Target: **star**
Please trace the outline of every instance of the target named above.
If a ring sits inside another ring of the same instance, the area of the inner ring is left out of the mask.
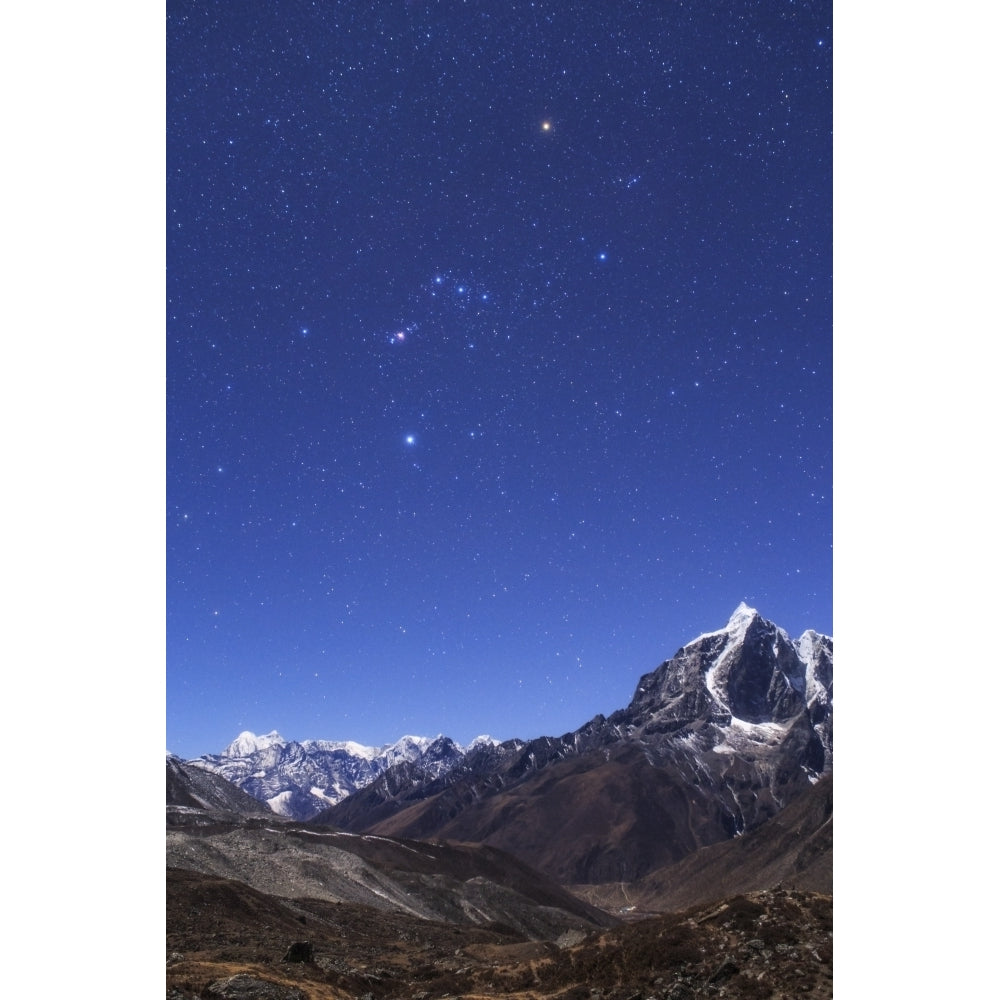
[[[763,573],[792,615],[761,600],[761,613],[798,631],[830,625],[794,611],[806,598],[824,614],[829,572],[830,338],[829,236],[830,2],[796,5],[794,22],[768,25],[769,58],[757,60],[759,27],[722,4],[660,5],[655,31],[642,4],[585,4],[543,39],[535,22],[558,4],[506,4],[503,24],[464,16],[460,4],[423,5],[412,31],[383,31],[379,5],[334,1],[285,26],[278,46],[249,18],[207,15],[197,31],[177,10],[167,19],[170,46],[166,117],[171,165],[167,231],[168,492],[169,705],[240,733],[227,689],[269,698],[275,662],[327,676],[312,642],[320,619],[344,705],[308,737],[393,740],[409,726],[382,705],[371,733],[355,702],[368,706],[361,663],[391,669],[384,654],[395,606],[414,622],[397,662],[436,683],[410,685],[428,699],[426,727],[448,730],[436,704],[439,686],[478,678],[494,695],[511,679],[510,661],[545,665],[584,658],[578,693],[597,683],[612,644],[615,658],[642,665],[665,636],[684,641],[728,611],[728,591]],[[494,724],[500,737],[569,731],[595,710],[567,708],[564,718],[534,721],[513,705],[510,719],[455,722],[463,732]],[[301,64],[304,51],[330,30],[338,37],[322,68]],[[232,734],[183,748],[194,759]],[[717,38],[748,48],[735,65]],[[210,690],[222,700],[191,703],[185,692]],[[766,234],[767,266],[749,251]],[[586,697],[613,709],[616,696],[594,691]],[[675,489],[677,467],[691,469],[682,489]],[[475,672],[458,652],[475,648]],[[750,465],[739,442],[755,442]],[[489,107],[489,135],[476,134]]]

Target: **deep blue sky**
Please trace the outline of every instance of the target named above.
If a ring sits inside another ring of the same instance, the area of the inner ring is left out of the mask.
[[[379,744],[406,734],[554,736],[628,703],[638,678],[699,633],[721,627],[742,599],[796,636],[808,627],[831,633],[831,12],[829,3],[586,2],[189,3],[167,2],[167,745],[185,758],[219,750],[242,729]]]

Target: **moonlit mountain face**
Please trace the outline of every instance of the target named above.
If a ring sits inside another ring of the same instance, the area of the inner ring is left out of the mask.
[[[746,754],[801,743],[801,767],[813,782],[832,765],[832,639],[809,630],[794,642],[786,632],[741,603],[724,629],[698,637],[655,671],[641,678],[629,708],[611,717],[616,725],[625,724],[630,738],[648,738],[661,734],[681,734],[698,746],[722,754]]]

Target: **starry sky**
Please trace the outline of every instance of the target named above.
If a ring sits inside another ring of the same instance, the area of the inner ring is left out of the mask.
[[[168,1],[166,65],[167,749],[186,757],[219,751],[242,730],[381,744],[408,733],[456,738],[558,735],[627,704],[639,678],[700,633],[722,627],[741,600],[796,636],[809,627],[832,635],[832,19],[830,2],[388,0],[378,4],[281,0],[268,4]]]

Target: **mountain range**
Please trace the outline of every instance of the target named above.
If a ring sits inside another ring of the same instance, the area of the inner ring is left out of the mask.
[[[832,770],[832,639],[809,631],[797,640],[742,604],[722,630],[697,637],[654,671],[641,677],[630,705],[605,717],[600,715],[565,736],[478,746],[439,776],[423,771],[418,760],[399,763],[355,794],[315,816],[313,822],[388,836],[445,839],[488,844],[511,852],[562,883],[596,883],[636,880],[705,846],[740,836],[768,820]]]
[[[485,736],[464,747],[449,738],[408,737],[379,748],[343,741],[286,741],[278,734],[241,733],[222,753],[189,761],[167,758],[168,942],[195,955],[176,954],[167,967],[172,1000],[197,996],[427,996],[431,983],[436,993],[573,998],[593,995],[596,982],[607,1000],[711,995],[760,996],[809,988],[813,997],[831,996],[833,690],[832,639],[809,630],[797,639],[741,603],[724,628],[698,636],[638,682],[630,704],[561,736],[500,742]],[[276,948],[305,923],[325,956],[296,977],[278,973]],[[318,992],[298,990],[308,980]]]
[[[394,743],[377,748],[349,741],[307,740],[299,742],[284,740],[277,731],[261,736],[244,731],[218,755],[203,755],[188,764],[218,774],[268,806],[276,814],[299,820],[307,820],[366,786],[390,768],[403,763],[417,764],[424,775],[438,777],[445,774],[474,749],[497,742],[483,735],[467,746],[462,746],[445,736],[435,737],[403,736]]]
[[[286,742],[275,731],[263,737],[244,732],[220,754],[188,762],[225,778],[281,815],[357,832],[418,839],[436,838],[487,844],[507,850],[563,883],[593,884],[638,879],[703,847],[737,837],[761,825],[833,769],[833,639],[808,630],[797,640],[741,603],[724,628],[697,637],[639,681],[630,704],[562,736],[502,742],[483,736],[465,748],[447,737],[407,737],[381,748],[321,740]]]

